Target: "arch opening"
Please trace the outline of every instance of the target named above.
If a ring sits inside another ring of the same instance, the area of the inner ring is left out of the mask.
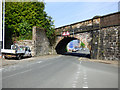
[[[65,37],[57,45],[55,49],[57,53],[58,54],[66,55],[67,54],[67,55],[72,55],[72,56],[79,56],[79,57],[82,56],[82,57],[90,57],[90,51],[89,48],[87,48],[87,46],[84,48],[80,46],[82,41],[79,40],[78,38],[75,38],[75,37]],[[70,43],[74,41],[78,41],[79,43],[78,47],[77,45],[73,45],[72,48],[70,47]],[[74,51],[74,48],[76,51]],[[70,50],[70,49],[72,49]],[[77,49],[77,50],[76,50]]]
[[[57,45],[55,49],[58,55],[59,54],[64,54],[66,51],[67,53],[67,51],[66,47],[69,42],[73,40],[77,40],[77,38],[71,37],[64,37]]]

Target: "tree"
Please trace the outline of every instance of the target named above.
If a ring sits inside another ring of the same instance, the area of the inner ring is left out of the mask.
[[[85,45],[82,41],[81,43],[81,47],[84,48],[85,46]]]
[[[25,37],[29,35],[29,36],[32,35],[32,27],[34,26],[38,26],[45,29],[46,31],[47,36],[51,42],[55,37],[55,34],[53,22],[51,17],[47,15],[47,13],[43,10],[45,9],[45,5],[44,2],[6,2],[5,9],[6,10],[5,13],[5,28],[7,32],[11,32],[12,33],[12,37],[17,38],[17,40],[31,39],[31,37]],[[10,33],[6,33],[9,34],[5,36],[9,36]]]
[[[19,39],[23,40],[26,39],[32,39],[32,33],[31,29],[30,24],[23,20],[23,21],[19,26],[19,28],[18,28],[20,32]]]

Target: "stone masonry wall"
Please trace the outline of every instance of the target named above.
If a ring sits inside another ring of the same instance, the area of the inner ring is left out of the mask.
[[[92,60],[93,59],[97,59],[98,57],[98,50],[99,36],[100,30],[95,30],[97,31],[92,31],[91,33],[92,37],[91,35],[92,38],[91,43],[91,51],[90,52]]]
[[[120,58],[120,54],[119,47],[120,39],[119,34],[118,34],[120,30],[120,26],[116,26],[112,27],[109,27],[103,28],[99,30],[93,31],[92,34],[91,48],[92,46],[91,53],[91,58],[96,59],[111,60],[119,60]]]
[[[50,50],[49,43],[48,39],[46,35],[45,30],[44,30],[40,28],[35,26],[34,28],[33,26],[33,36],[34,48],[35,56],[45,55],[50,54]]]
[[[120,29],[120,26],[114,26],[116,27],[111,27],[103,28],[100,30],[100,34],[99,47],[99,59],[112,60],[119,60],[120,58],[120,53],[118,48],[119,46],[119,41],[120,43],[119,39],[118,35],[119,37],[118,33]]]

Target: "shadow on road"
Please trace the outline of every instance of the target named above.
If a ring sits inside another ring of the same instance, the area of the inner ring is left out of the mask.
[[[11,59],[12,61],[15,60],[15,61],[19,59],[13,57],[11,58],[5,58],[5,59],[10,61]],[[19,60],[27,59],[28,58],[32,58],[30,57],[23,57]]]
[[[90,54],[79,53],[75,52],[67,52],[61,55],[63,55],[73,56],[80,57],[90,58]]]

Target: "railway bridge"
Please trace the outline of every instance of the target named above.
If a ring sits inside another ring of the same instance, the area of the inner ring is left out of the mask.
[[[120,50],[120,32],[120,12],[116,12],[118,13],[114,13],[102,16],[97,16],[91,19],[75,23],[56,28],[56,32],[57,36],[55,49],[58,54],[66,52],[66,45],[71,41],[77,39],[86,44],[84,45],[90,49],[91,57],[91,58],[96,59],[102,59],[115,60],[119,60]],[[70,35],[68,36],[62,36],[61,33],[69,31]]]

